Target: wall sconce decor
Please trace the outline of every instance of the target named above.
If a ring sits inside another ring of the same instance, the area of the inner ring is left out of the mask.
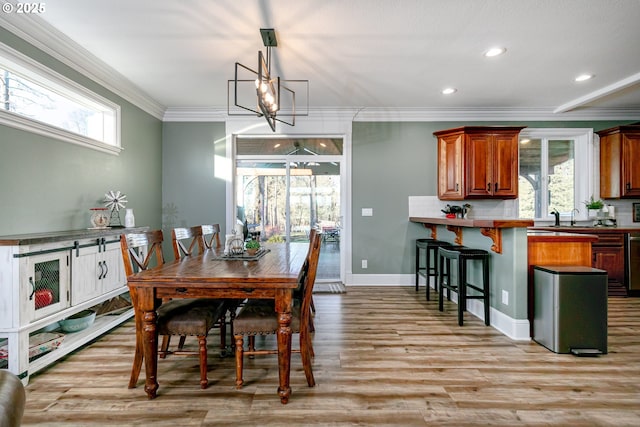
[[[238,62],[235,63],[235,74],[234,79],[228,81],[228,115],[255,115],[265,118],[273,132],[276,132],[276,121],[295,127],[295,116],[308,116],[309,80],[286,80],[273,75],[271,67],[271,49],[278,46],[274,29],[259,29],[266,49],[266,57],[262,51],[258,51],[258,64],[257,71]],[[306,100],[306,110],[302,113],[296,109],[296,93],[293,89],[295,86]],[[250,95],[254,89],[256,95]],[[289,121],[284,120],[283,117],[288,117]]]

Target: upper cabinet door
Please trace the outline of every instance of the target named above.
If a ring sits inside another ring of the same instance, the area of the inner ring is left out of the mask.
[[[492,135],[486,134],[470,134],[466,136],[466,142],[465,146],[467,162],[465,170],[466,177],[466,197],[491,197],[493,194],[493,181],[492,170],[493,158]]]
[[[505,198],[516,198],[518,195],[518,176],[519,172],[518,151],[518,136],[519,132],[510,132],[503,134],[497,134],[493,136],[493,194],[494,197]]]
[[[640,162],[636,159],[640,159],[640,126],[629,125],[612,128],[597,132],[600,137],[600,196],[605,199],[620,198],[640,198]]]
[[[623,197],[634,198],[640,197],[640,128],[637,133],[629,133],[623,134],[622,149],[623,162],[622,165],[623,189],[622,191]]]
[[[441,200],[463,200],[463,195],[462,169],[463,165],[462,157],[463,143],[463,134],[454,134],[438,138],[438,195]]]

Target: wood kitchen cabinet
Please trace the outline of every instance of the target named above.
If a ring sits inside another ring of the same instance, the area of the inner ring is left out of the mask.
[[[475,127],[466,126],[457,128],[440,131],[433,133],[438,139],[438,195],[441,200],[483,199],[505,199],[516,198],[518,194],[518,136],[523,127]]]
[[[624,234],[605,234],[599,233],[598,235],[598,241],[593,243],[592,248],[592,267],[607,271],[610,287],[617,285],[624,288],[625,280],[624,260],[625,256],[624,243]]]
[[[615,127],[597,132],[600,137],[600,197],[605,198],[640,198],[640,163],[636,160],[640,158],[640,126],[636,125]]]

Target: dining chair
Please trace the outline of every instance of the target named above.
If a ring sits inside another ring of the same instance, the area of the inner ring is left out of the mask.
[[[299,333],[299,349],[291,351],[300,353],[305,374],[309,387],[313,387],[315,383],[311,363],[314,353],[311,338],[311,313],[310,309],[312,292],[315,281],[321,245],[321,233],[315,233],[310,242],[310,250],[299,277],[302,300],[294,299],[290,327],[293,333]],[[255,350],[255,335],[277,335],[279,327],[278,320],[273,304],[265,304],[260,300],[249,300],[238,314],[234,322],[236,353],[236,386],[239,390],[243,384],[243,355],[253,355],[278,354],[277,350],[269,349]],[[244,349],[244,335],[249,337],[248,350]]]
[[[199,342],[199,350],[188,354],[197,354],[200,358],[200,382],[201,388],[206,388],[208,384],[207,373],[207,362],[206,339],[209,331],[224,313],[224,304],[218,306],[204,305],[197,299],[177,299],[163,302],[156,311],[157,319],[157,335],[196,335]],[[163,234],[161,230],[155,230],[141,233],[122,234],[120,241],[126,276],[128,277],[140,271],[164,264],[164,259],[162,251]],[[129,382],[129,388],[134,388],[138,380],[143,360],[142,314],[138,310],[138,300],[137,291],[134,287],[130,287],[130,294],[134,309],[134,315],[136,327],[136,344],[133,365]]]
[[[189,256],[204,252],[206,246],[203,234],[203,226],[194,226],[192,227],[177,227],[172,229],[172,245],[174,256],[176,260]],[[224,306],[221,317],[217,319],[214,327],[218,326],[220,333],[220,344],[221,354],[224,355],[226,351],[226,312],[232,304],[232,300],[208,298],[199,300],[199,304],[204,305],[210,305],[217,308],[222,303]],[[159,356],[164,359],[169,352],[170,335],[164,335]],[[181,334],[178,346],[178,350],[173,353],[178,354],[184,352],[183,348],[187,337]]]
[[[221,248],[220,229],[220,224],[207,224],[200,226],[202,231],[202,240],[204,244],[207,249],[217,248]]]

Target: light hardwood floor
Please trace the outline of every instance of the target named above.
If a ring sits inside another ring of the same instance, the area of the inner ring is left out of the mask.
[[[444,313],[437,311],[437,301],[425,302],[423,288],[417,294],[412,287],[349,287],[347,295],[321,294],[314,296],[317,310],[314,371],[317,387],[308,389],[298,354],[292,355],[292,395],[288,405],[282,405],[277,396],[277,365],[275,357],[265,356],[245,361],[245,388],[235,390],[234,358],[209,357],[209,389],[200,390],[197,359],[176,357],[160,361],[158,371],[160,386],[157,399],[147,400],[141,379],[137,389],[127,389],[134,345],[133,322],[129,322],[43,372],[33,376],[27,388],[28,398],[23,425],[132,425],[136,424],[180,426],[196,425],[289,426],[316,425],[382,425],[405,426],[440,425],[523,425],[640,426],[640,299],[609,298],[609,355],[592,358],[558,355],[533,342],[514,342],[468,313],[463,327],[457,327],[455,305],[449,302]],[[210,354],[216,353],[217,337],[210,338]]]

